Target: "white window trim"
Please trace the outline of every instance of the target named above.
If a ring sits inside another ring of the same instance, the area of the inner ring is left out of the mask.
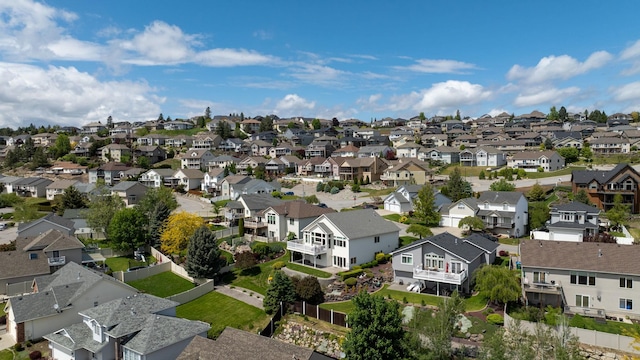
[[[413,254],[409,253],[404,253],[402,254],[401,255],[401,264],[408,265],[413,265]]]

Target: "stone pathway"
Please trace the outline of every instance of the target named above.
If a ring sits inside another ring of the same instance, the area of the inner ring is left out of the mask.
[[[263,300],[264,296],[251,290],[246,289],[238,287],[233,288],[229,285],[223,285],[221,286],[217,286],[213,289],[215,291],[228,296],[252,306],[256,307],[260,309],[264,309],[263,304]]]

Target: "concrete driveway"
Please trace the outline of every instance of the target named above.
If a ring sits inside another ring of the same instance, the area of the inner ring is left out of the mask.
[[[12,227],[8,227],[7,229],[0,231],[0,244],[9,244],[9,243],[17,238],[17,227],[18,229],[17,223],[16,225]]]

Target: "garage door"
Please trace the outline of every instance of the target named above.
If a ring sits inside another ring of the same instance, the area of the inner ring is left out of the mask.
[[[385,203],[384,207],[386,208],[384,209],[395,213],[401,213],[401,209],[400,204]]]
[[[455,217],[451,217],[451,225],[449,226],[457,228],[459,224],[459,223],[462,218]]]

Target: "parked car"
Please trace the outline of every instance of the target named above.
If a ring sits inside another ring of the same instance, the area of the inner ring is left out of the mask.
[[[378,206],[377,206],[373,204],[364,203],[363,206],[362,204],[363,209],[378,209]]]
[[[318,204],[317,205],[317,206],[323,208],[327,208],[327,205],[324,203],[320,203]]]
[[[287,191],[289,192],[285,192],[284,195],[289,196],[293,196],[294,194],[294,192],[292,191]]]

